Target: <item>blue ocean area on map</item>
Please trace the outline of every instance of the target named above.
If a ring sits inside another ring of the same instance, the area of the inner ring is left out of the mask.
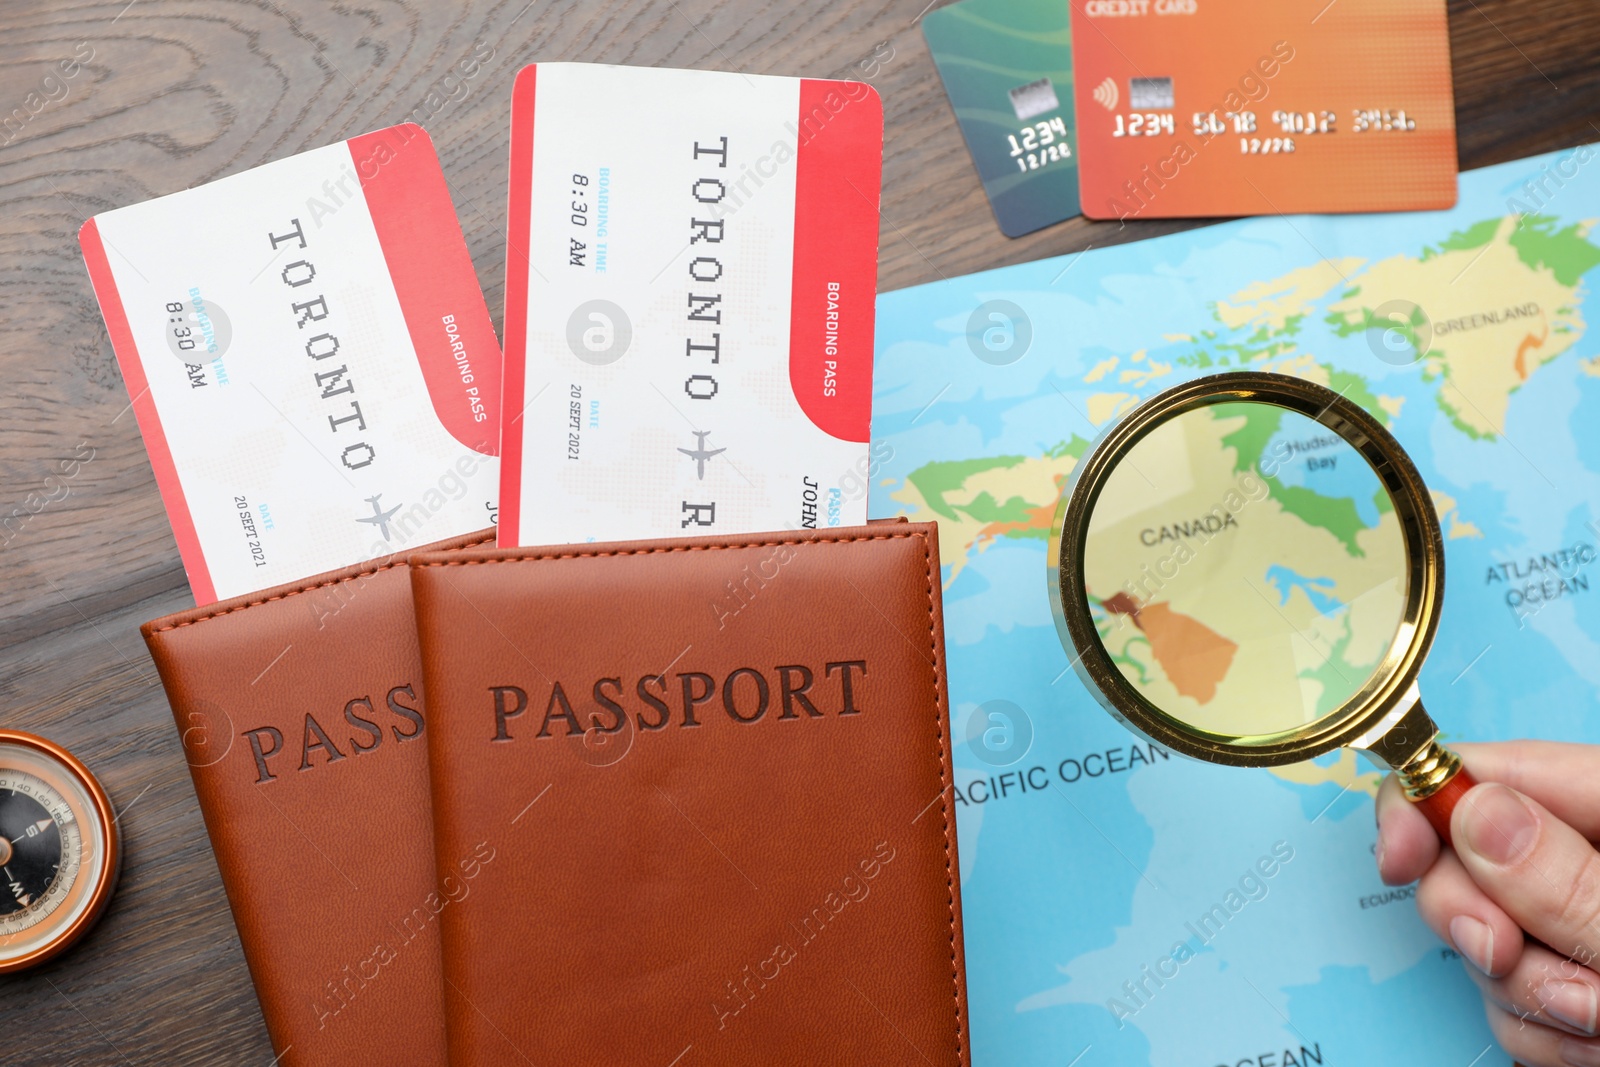
[[[1241,368],[1279,371],[1327,384],[1380,418],[1406,449],[1431,490],[1447,546],[1444,614],[1420,680],[1422,698],[1450,741],[1532,737],[1600,742],[1600,588],[1591,587],[1600,536],[1600,347],[1592,337],[1600,263],[1600,166],[1589,148],[1463,173],[1454,210],[1385,216],[1248,219],[885,293],[878,300],[873,440],[886,459],[873,476],[871,513],[939,522],[973,1058],[978,1067],[1213,1067],[1247,1062],[1408,1067],[1425,1024],[1431,1063],[1507,1067],[1459,961],[1420,923],[1408,890],[1382,886],[1375,869],[1372,800],[1382,773],[1348,751],[1269,771],[1210,766],[1161,751],[1110,717],[1081,683],[1056,632],[1046,588],[1048,538],[1060,492],[1087,446],[1139,400],[1197,375]],[[1353,501],[1361,524],[1377,525],[1381,510],[1352,450],[1297,453],[1280,477],[1297,492]],[[1011,701],[1032,726],[1028,750],[998,759],[967,732],[980,704]],[[1276,572],[1274,588],[1329,599],[1327,574]],[[1026,316],[1028,348],[1009,352],[1005,324]],[[1304,460],[1338,455],[1332,468]]]

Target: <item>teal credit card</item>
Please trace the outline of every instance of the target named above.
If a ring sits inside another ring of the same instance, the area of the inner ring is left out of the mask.
[[[1075,124],[1072,106],[1072,62],[1069,9],[1065,0],[965,0],[930,12],[923,20],[924,34],[1002,232],[1009,237],[1020,236],[1079,214]]]

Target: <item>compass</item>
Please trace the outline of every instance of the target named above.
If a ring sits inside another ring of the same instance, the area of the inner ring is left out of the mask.
[[[23,970],[55,956],[80,939],[104,912],[119,876],[121,853],[117,828],[108,796],[88,769],[68,752],[44,738],[0,728],[0,974]]]

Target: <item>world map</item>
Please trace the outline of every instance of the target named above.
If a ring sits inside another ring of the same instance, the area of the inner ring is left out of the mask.
[[[1274,770],[1243,770],[1187,761],[1127,732],[1081,685],[1057,634],[1047,593],[1047,550],[1060,493],[1093,439],[1146,396],[1204,373],[1244,368],[1292,374],[1331,387],[1378,418],[1402,443],[1428,483],[1446,540],[1444,615],[1420,679],[1422,698],[1450,741],[1532,737],[1600,742],[1600,593],[1591,587],[1600,520],[1600,346],[1588,332],[1600,259],[1600,167],[1587,147],[1462,174],[1458,207],[1440,213],[1243,220],[885,293],[878,303],[871,514],[939,522],[973,1062],[980,1067],[1299,1067],[1306,1064],[1412,1065],[1422,1038],[1429,1063],[1504,1067],[1460,962],[1416,918],[1411,889],[1383,887],[1374,868],[1372,802],[1382,772],[1348,751]],[[1238,415],[1210,419],[1238,474],[1288,445],[1277,486],[1233,512],[1237,527],[1202,531],[1216,542],[1272,520],[1294,523],[1344,553],[1345,572],[1303,559],[1259,557],[1249,579],[1280,605],[1329,622],[1321,646],[1356,667],[1384,632],[1383,610],[1357,625],[1357,600],[1382,582],[1350,584],[1349,566],[1378,558],[1384,504],[1345,476],[1315,429],[1256,426]],[[1128,639],[1129,671],[1172,681],[1158,649],[1183,614],[1231,643],[1228,624],[1166,590],[1166,618],[1121,575],[1106,584],[1096,618]],[[1158,556],[1192,540],[1215,501],[1173,508],[1127,528]],[[1187,699],[1218,706],[1238,661],[1179,673]],[[1327,681],[1302,688],[1297,718],[1339,695]]]

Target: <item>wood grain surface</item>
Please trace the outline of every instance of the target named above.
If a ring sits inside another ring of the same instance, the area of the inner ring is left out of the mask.
[[[79,252],[76,231],[89,215],[195,185],[408,118],[422,122],[435,140],[497,328],[502,300],[509,96],[514,73],[529,61],[576,60],[868,79],[881,91],[887,117],[879,287],[889,290],[975,270],[1185,229],[1190,223],[1066,223],[1013,242],[998,232],[916,23],[927,0],[795,3],[791,0],[621,0],[323,4],[241,0],[0,1],[0,655],[0,724],[44,734],[69,747],[99,774],[120,810],[129,853],[112,910],[88,940],[61,959],[25,975],[0,980],[0,1061],[11,1067],[80,1064],[269,1066],[273,1060],[165,700],[136,625],[193,603]],[[1600,25],[1588,0],[1450,0],[1461,167],[1470,168],[1600,139]],[[493,56],[466,82],[442,80],[483,41]],[[72,78],[45,81],[58,60],[87,57]]]

